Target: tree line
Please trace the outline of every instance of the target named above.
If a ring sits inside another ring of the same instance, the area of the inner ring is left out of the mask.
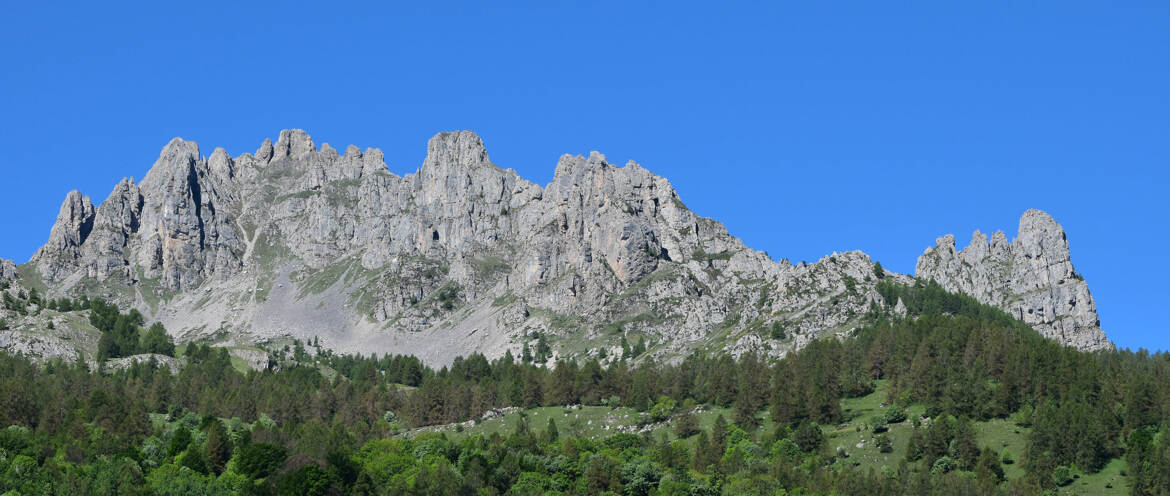
[[[910,313],[906,319],[875,307],[852,339],[819,340],[777,362],[749,354],[740,357],[692,355],[677,363],[621,360],[605,365],[596,360],[543,367],[507,355],[494,360],[475,354],[434,370],[413,357],[338,355],[299,343],[278,352],[281,369],[237,373],[225,349],[191,345],[186,349],[187,366],[174,375],[145,363],[110,373],[97,373],[80,364],[55,362],[40,367],[19,357],[0,355],[0,425],[12,425],[0,439],[0,450],[21,455],[19,471],[11,454],[0,463],[0,473],[36,474],[3,484],[27,492],[64,481],[91,490],[112,481],[164,495],[167,484],[265,494],[506,494],[601,494],[731,494],[805,490],[851,494],[994,494],[1005,491],[1025,494],[1058,487],[1072,468],[1092,473],[1114,458],[1126,458],[1135,495],[1170,491],[1170,355],[1127,350],[1087,353],[1059,346],[1000,311],[927,282],[905,287],[881,280],[878,290],[891,306],[900,298]],[[679,440],[624,436],[600,440],[557,437],[555,422],[538,431],[522,422],[510,434],[451,441],[441,436],[401,439],[403,429],[470,420],[493,408],[574,405],[626,406],[673,421]],[[841,399],[871,394],[876,380],[888,380],[892,417],[910,405],[923,405],[931,421],[914,429],[904,462],[882,474],[832,464],[835,454],[827,452],[821,427],[842,422]],[[971,422],[1009,416],[1031,427],[1026,452],[1017,454],[1029,473],[1023,480],[1001,483],[1003,456],[975,443]],[[728,407],[733,413],[710,429],[701,428],[677,406],[683,404]],[[98,329],[117,329],[121,315],[97,304]],[[766,410],[778,427],[772,433],[756,430]],[[187,422],[152,423],[151,413]]]

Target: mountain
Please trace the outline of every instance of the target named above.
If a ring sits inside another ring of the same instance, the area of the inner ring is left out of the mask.
[[[632,162],[615,167],[601,153],[560,157],[552,182],[542,187],[492,163],[479,136],[467,131],[438,134],[428,142],[427,157],[416,173],[399,176],[388,171],[381,150],[348,147],[343,154],[325,143],[319,149],[303,130],[284,130],[275,143],[266,139],[255,153],[231,157],[220,147],[205,158],[196,143],[176,138],[168,143],[143,181],[124,179],[99,206],[76,190],[67,195],[47,242],[24,267],[7,269],[19,285],[39,288],[48,295],[97,296],[141,311],[148,320],[161,322],[181,341],[208,341],[226,346],[278,346],[294,339],[319,339],[323,346],[342,352],[413,354],[438,365],[475,351],[494,357],[546,345],[553,351],[540,359],[621,354],[620,342],[645,339],[654,356],[677,357],[698,349],[724,349],[738,355],[750,350],[776,356],[801,347],[817,336],[849,336],[869,309],[887,304],[875,289],[880,279],[911,284],[913,277],[876,269],[871,258],[859,251],[828,255],[815,263],[775,261],[730,235],[721,223],[691,213],[667,180]],[[1062,230],[1045,214],[1028,211],[1015,244],[995,241],[956,253],[950,236],[919,260],[917,275],[1013,312],[1061,343],[1088,349],[1108,347],[1085,283],[1074,276]],[[1071,309],[1056,304],[1072,297]]]
[[[938,238],[935,248],[927,248],[916,264],[916,277],[936,280],[945,290],[969,294],[983,303],[999,307],[1018,319],[1029,324],[1043,335],[1059,342],[1085,350],[1113,349],[1101,328],[1094,301],[1084,278],[1076,272],[1071,262],[1068,242],[1063,228],[1047,213],[1032,208],[1021,216],[1017,238],[1009,244],[1003,231],[994,232],[990,241],[977,229],[973,234],[971,243],[961,251],[956,251],[954,238],[951,234]]]

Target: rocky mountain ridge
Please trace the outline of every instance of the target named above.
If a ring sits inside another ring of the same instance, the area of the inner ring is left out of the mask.
[[[869,308],[886,304],[874,289],[879,279],[868,256],[859,251],[829,255],[814,263],[776,262],[730,235],[722,224],[691,213],[667,180],[632,162],[616,167],[599,153],[560,157],[551,183],[540,187],[491,162],[480,138],[471,132],[440,133],[429,141],[427,157],[416,173],[399,176],[389,172],[380,149],[348,147],[343,154],[326,144],[318,148],[303,130],[284,130],[275,143],[265,140],[255,153],[231,157],[219,147],[206,158],[194,142],[172,139],[141,184],[125,178],[98,206],[77,191],[68,194],[47,242],[21,271],[22,283],[54,295],[100,295],[162,322],[181,340],[207,340],[227,346],[278,343],[291,338],[318,338],[325,346],[344,352],[411,353],[437,364],[477,350],[494,357],[546,340],[553,343],[553,357],[614,356],[621,340],[647,339],[655,356],[680,356],[691,350],[711,348],[781,354],[823,335],[849,335]],[[1074,327],[1056,338],[1077,346],[1094,344]],[[951,281],[964,280],[930,264],[918,274]],[[883,271],[881,277],[910,283],[911,277]]]
[[[1073,267],[1066,235],[1062,227],[1047,213],[1033,209],[1025,212],[1021,218],[1017,237],[1010,244],[1002,231],[995,232],[990,240],[977,229],[970,244],[960,252],[956,250],[953,234],[938,238],[935,247],[926,249],[916,264],[916,277],[936,280],[947,291],[966,293],[983,303],[1000,307],[1016,318],[1029,324],[1043,335],[1068,345],[1087,350],[1109,349],[1113,347],[1101,329],[1095,303],[1083,278]]]

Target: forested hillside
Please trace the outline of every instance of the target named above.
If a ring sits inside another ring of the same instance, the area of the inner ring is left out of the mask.
[[[39,365],[20,357],[0,354],[0,426],[0,493],[43,494],[1036,494],[1048,492],[1170,494],[1170,354],[1123,351],[1085,352],[1060,346],[999,310],[924,282],[910,287],[882,281],[877,289],[890,305],[869,312],[866,325],[847,340],[819,340],[781,360],[694,355],[678,363],[653,363],[633,349],[625,356],[545,367],[508,355],[492,362],[477,354],[435,371],[411,356],[340,356],[300,341],[277,353],[280,370],[238,372],[224,349],[190,345],[180,352],[188,362],[177,374],[144,362],[121,370],[89,370],[85,365],[55,362]],[[116,314],[102,331],[118,334],[104,347],[112,357],[119,346],[169,347],[144,338],[135,345]],[[110,316],[108,307],[87,303],[93,314]],[[904,317],[891,310],[899,299],[907,310]]]

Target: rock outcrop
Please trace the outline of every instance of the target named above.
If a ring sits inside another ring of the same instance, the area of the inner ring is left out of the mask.
[[[30,262],[52,294],[102,296],[139,309],[185,339],[207,339],[226,344],[255,344],[286,337],[319,338],[324,345],[342,351],[413,353],[438,364],[477,350],[493,356],[520,349],[541,334],[555,343],[558,355],[597,355],[624,336],[646,336],[654,354],[675,355],[699,345],[782,354],[821,334],[848,334],[871,304],[884,304],[874,289],[871,260],[861,252],[838,253],[811,264],[776,262],[732,237],[720,223],[697,216],[686,207],[668,181],[633,162],[617,167],[599,153],[560,157],[552,181],[543,188],[493,164],[480,138],[469,131],[438,134],[428,142],[426,159],[416,173],[399,176],[388,171],[381,150],[347,147],[343,155],[326,143],[318,147],[304,130],[285,130],[274,143],[266,139],[254,153],[232,157],[218,147],[206,158],[194,142],[172,139],[141,184],[124,179],[98,207],[78,192],[69,193],[47,242]]]
[[[45,246],[30,261],[51,295],[86,295],[108,298],[164,323],[178,338],[234,345],[261,344],[290,337],[319,340],[324,346],[343,352],[411,353],[437,365],[478,350],[492,358],[536,344],[539,335],[554,344],[554,357],[611,356],[620,337],[648,339],[652,355],[678,357],[699,346],[780,355],[823,335],[848,335],[872,306],[886,304],[875,289],[872,260],[860,251],[829,255],[814,263],[776,262],[730,235],[722,224],[690,212],[668,181],[633,162],[617,167],[599,153],[561,156],[551,182],[542,187],[493,164],[479,136],[465,131],[438,134],[427,143],[427,156],[416,173],[400,176],[389,172],[380,149],[318,145],[302,130],[286,130],[251,153],[233,157],[218,147],[206,158],[195,143],[176,138],[167,145],[141,184],[127,178],[97,207],[78,192],[69,193]],[[888,272],[885,277],[908,283],[909,277]]]
[[[17,275],[17,269],[15,263],[9,260],[0,259],[0,282],[7,282],[16,279]]]
[[[1068,242],[1063,228],[1047,213],[1033,209],[1024,213],[1020,220],[1018,235],[1010,244],[1002,231],[995,232],[990,240],[978,230],[974,232],[972,242],[960,252],[956,250],[954,237],[949,234],[938,239],[935,247],[926,249],[917,262],[916,277],[936,280],[946,290],[969,294],[984,303],[1000,307],[1015,317],[1031,325],[1045,336],[1071,346],[1086,350],[1112,349],[1112,345],[1101,330],[1095,304],[1083,277],[1076,272],[1071,262]]]

